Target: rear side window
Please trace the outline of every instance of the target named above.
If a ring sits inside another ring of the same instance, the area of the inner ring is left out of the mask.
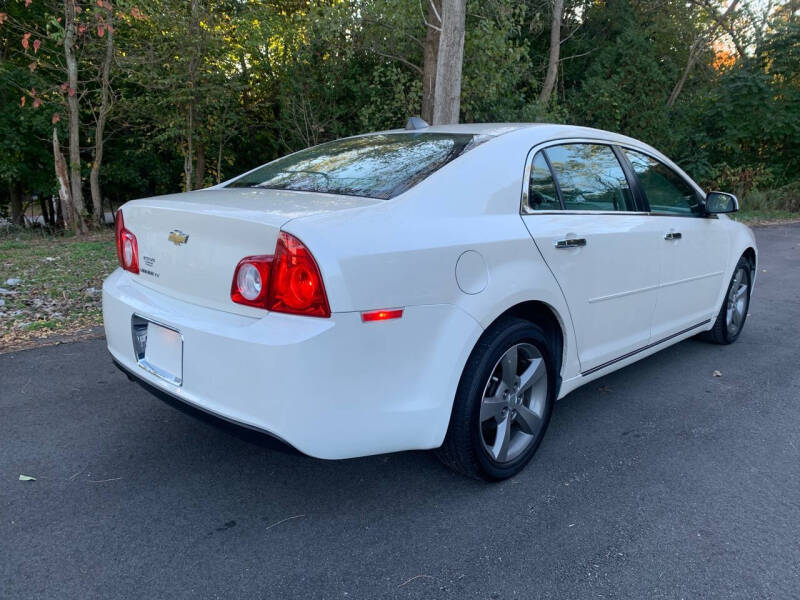
[[[409,189],[448,163],[490,137],[469,134],[415,133],[378,134],[342,139],[306,149],[274,161],[230,183],[227,187],[248,187],[318,192],[368,197],[382,199],[390,199]]]
[[[542,152],[537,152],[532,163],[529,182],[529,197],[528,202],[531,209],[536,210],[561,210],[561,205],[559,200],[557,190],[550,169]]]
[[[569,210],[600,211],[636,211],[634,199],[623,170],[611,147],[598,144],[569,144],[549,148],[545,150],[560,188],[564,209]]]
[[[687,216],[701,216],[702,213],[696,192],[683,178],[661,162],[649,156],[629,149],[624,149],[625,154],[630,162],[648,201],[652,212],[677,214]]]

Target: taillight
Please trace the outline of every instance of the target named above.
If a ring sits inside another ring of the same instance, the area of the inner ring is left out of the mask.
[[[119,262],[122,268],[135,274],[139,274],[138,247],[136,236],[131,232],[125,228],[122,211],[118,210],[116,215],[115,222],[116,243]]]
[[[278,238],[272,270],[267,308],[272,311],[321,317],[330,317],[330,311],[321,275],[315,260],[306,247],[295,237],[285,232],[281,232]]]
[[[330,318],[330,310],[323,281],[317,263],[310,252],[299,239],[285,232],[280,232],[277,242],[274,256],[253,256],[242,259],[236,267],[231,289],[231,299],[236,303],[263,308],[276,312]]]
[[[237,266],[235,271],[231,289],[231,298],[236,303],[263,308],[267,308],[267,300],[273,256],[252,256],[242,259]]]

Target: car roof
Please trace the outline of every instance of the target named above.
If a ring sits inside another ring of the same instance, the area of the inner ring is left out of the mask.
[[[647,144],[624,135],[604,130],[574,125],[551,123],[461,123],[457,124],[437,125],[414,130],[396,129],[375,133],[445,133],[482,135],[492,137],[498,137],[515,131],[528,130],[537,135],[541,135],[542,140],[564,138],[580,138],[601,139],[611,143],[632,144],[643,146],[650,148]]]
[[[456,124],[435,125],[415,130],[399,129],[390,130],[382,133],[444,133],[498,136],[513,131],[525,128],[547,125],[543,123],[460,123]]]

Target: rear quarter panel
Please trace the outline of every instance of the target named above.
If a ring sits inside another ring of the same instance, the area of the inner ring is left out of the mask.
[[[520,192],[526,154],[536,139],[524,130],[501,136],[474,149],[446,166],[401,196],[372,207],[293,220],[282,228],[301,239],[312,251],[321,268],[333,313],[438,304],[455,305],[466,312],[485,328],[504,312],[519,302],[538,300],[550,306],[562,324],[564,343],[562,376],[567,377],[577,373],[577,360],[571,324],[562,293],[534,244],[519,214]],[[461,255],[470,250],[479,253],[485,263],[486,285],[480,293],[465,293],[456,280],[456,265]],[[459,342],[472,348],[478,340],[474,335]],[[466,358],[451,366],[461,372]]]

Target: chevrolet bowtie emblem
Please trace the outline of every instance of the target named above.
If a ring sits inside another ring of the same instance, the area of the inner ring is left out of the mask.
[[[167,239],[172,242],[176,245],[186,244],[189,238],[189,235],[184,233],[178,229],[171,231]]]

